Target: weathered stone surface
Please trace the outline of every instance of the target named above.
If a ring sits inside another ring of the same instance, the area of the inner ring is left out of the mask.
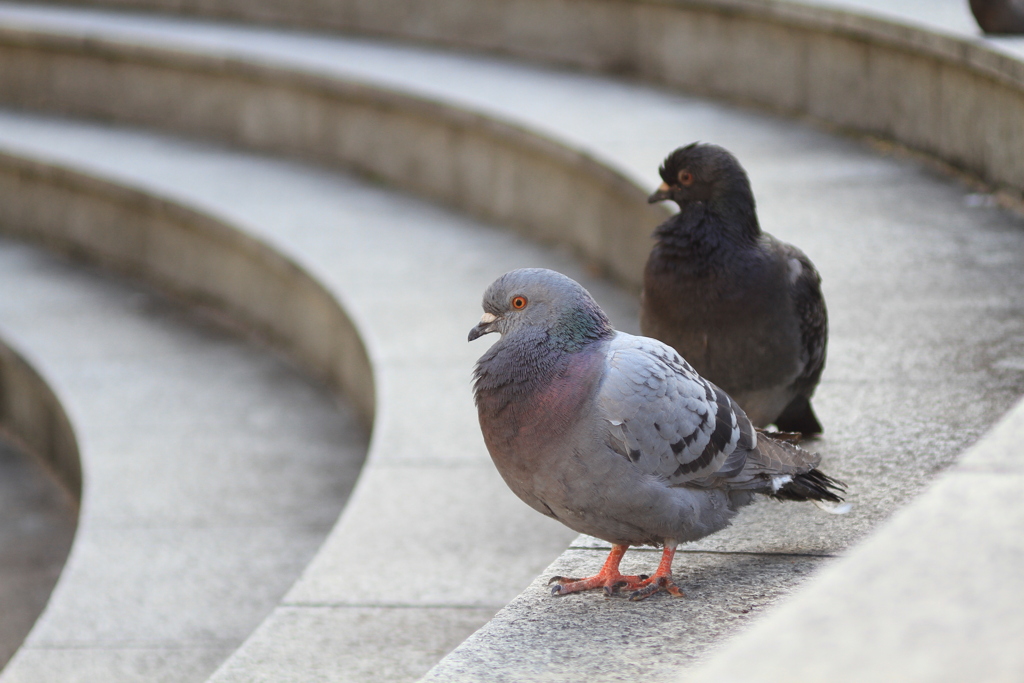
[[[608,551],[575,549],[566,552],[486,626],[463,643],[423,680],[428,681],[619,681],[624,680],[675,681],[681,668],[707,657],[710,648],[744,627],[750,620],[760,616],[767,607],[812,575],[826,558],[807,555],[781,555],[686,552],[676,555],[675,577],[686,598],[672,598],[664,593],[640,603],[630,602],[624,594],[606,597],[599,591],[553,598],[546,581],[552,576],[589,576],[599,569]],[[621,565],[625,573],[651,573],[661,555],[648,549],[630,551]]]
[[[0,675],[6,681],[66,680],[73,681],[203,680],[264,619],[304,567],[333,524],[355,480],[367,443],[351,406],[337,404],[329,392],[303,378],[282,359],[139,286],[72,264],[5,238],[0,241],[0,290],[18,295],[0,297],[0,336],[27,356],[67,412],[81,452],[84,486],[79,524],[66,566],[47,566],[39,579],[59,580],[24,645]],[[5,541],[0,546],[3,566],[30,561],[34,554]],[[67,534],[35,549],[62,555],[71,539]],[[17,518],[3,495],[3,528]],[[16,605],[2,611],[4,627],[15,624]],[[0,591],[11,589],[4,570]]]
[[[283,604],[252,637],[248,646],[229,661],[213,680],[262,683],[291,680],[301,671],[301,680],[318,683],[342,680],[368,683],[415,680],[424,674],[438,659],[464,639],[494,612],[490,609],[436,606],[421,608],[398,604],[387,606],[303,606]]]

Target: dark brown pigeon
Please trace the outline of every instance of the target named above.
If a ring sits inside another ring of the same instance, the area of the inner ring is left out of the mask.
[[[715,145],[695,143],[675,150],[659,169],[663,184],[649,198],[650,203],[672,199],[681,210],[655,230],[656,243],[645,266],[641,310],[641,331],[674,347],[700,374],[721,387],[740,404],[753,423],[761,428],[774,422],[780,430],[813,435],[823,430],[809,403],[825,364],[827,337],[827,313],[816,268],[802,251],[761,231],[748,177],[734,155]]]
[[[496,467],[514,493],[533,508],[579,532],[596,536],[614,545],[608,559],[596,576],[580,579],[554,577],[555,596],[601,587],[609,595],[624,587],[638,600],[662,590],[682,595],[672,578],[671,565],[678,544],[704,537],[727,526],[738,511],[759,493],[781,500],[841,502],[842,484],[818,471],[819,456],[757,432],[738,405],[725,392],[701,377],[671,348],[657,340],[616,332],[589,293],[571,278],[545,269],[521,269],[506,274],[490,285],[483,298],[484,317],[469,333],[469,341],[495,331],[502,337],[482,355],[476,367],[474,391],[483,436]],[[662,561],[652,576],[621,575],[618,564],[630,545],[662,545]]]
[[[986,34],[1024,34],[1024,0],[970,0],[970,8],[979,26]]]

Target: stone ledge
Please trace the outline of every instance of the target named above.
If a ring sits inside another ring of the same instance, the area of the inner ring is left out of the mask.
[[[0,224],[10,233],[82,257],[97,264],[150,281],[159,288],[190,303],[218,310],[244,327],[285,350],[312,375],[352,397],[367,427],[373,423],[374,391],[370,362],[354,325],[330,293],[299,266],[275,250],[210,215],[139,189],[55,164],[0,152]]]
[[[4,289],[19,294],[4,300],[4,328],[46,368],[79,434],[85,478],[81,520],[71,556],[46,609],[18,654],[0,674],[2,681],[69,679],[82,675],[104,680],[126,680],[143,670],[147,680],[178,680],[181,670],[205,678],[251,632],[295,579],[334,523],[366,453],[366,435],[349,404],[335,405],[320,385],[310,384],[274,355],[246,347],[214,325],[203,326],[144,289],[107,281],[90,268],[77,268],[4,240]],[[0,230],[153,284],[253,331],[289,351],[299,363],[315,361],[316,344],[302,344],[302,334],[324,336],[336,347],[345,341],[343,331],[322,328],[330,322],[336,301],[303,270],[258,239],[240,233],[217,217],[125,180],[123,174],[92,174],[85,164],[59,164],[54,159],[74,145],[54,145],[54,154],[26,154],[11,138],[25,144],[32,135],[10,136],[13,117],[5,112],[3,152],[0,156]],[[320,376],[350,382],[339,370],[368,363],[361,345],[345,350],[349,359],[327,358]],[[6,383],[22,404],[34,397]],[[66,133],[59,124],[50,126],[50,136]],[[372,382],[365,406],[373,408]]]
[[[251,148],[349,168],[486,220],[506,225],[542,242],[570,244],[585,258],[636,288],[649,245],[648,230],[666,216],[664,207],[647,205],[645,192],[618,171],[567,144],[501,120],[408,93],[254,59],[226,57],[196,49],[192,52],[96,36],[7,26],[0,29],[0,57],[6,65],[0,76],[0,104],[149,126],[235,143]]]
[[[781,0],[578,0],[570,5],[561,0],[442,0],[438,2],[296,2],[229,0],[78,0],[78,4],[178,12],[323,30],[330,29],[425,41],[447,46],[488,50],[525,58],[595,70],[634,74],[669,86],[755,104],[887,138],[936,156],[1019,195],[1024,187],[1024,134],[1012,123],[1024,119],[1024,55],[991,41],[948,34],[850,11]],[[971,105],[978,100],[989,104],[983,109]]]

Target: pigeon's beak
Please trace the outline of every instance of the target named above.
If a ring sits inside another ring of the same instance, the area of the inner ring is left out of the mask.
[[[648,197],[647,201],[651,204],[670,199],[670,188],[668,184],[663,182],[654,193],[653,193]]]
[[[491,332],[495,331],[492,326],[498,319],[498,317],[490,313],[485,312],[481,318],[480,322],[470,330],[467,340],[471,342],[480,337]]]

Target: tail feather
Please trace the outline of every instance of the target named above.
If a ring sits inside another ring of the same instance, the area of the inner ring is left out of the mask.
[[[750,490],[762,493],[779,500],[814,501],[825,503],[842,503],[846,487],[844,483],[825,474],[817,468],[821,456],[787,441],[775,440],[770,433],[760,432],[757,436],[757,446],[747,453],[746,461],[741,472],[728,479],[728,488],[735,490]]]
[[[800,444],[803,439],[803,434],[799,432],[770,431],[766,429],[758,428],[754,428],[758,435],[763,435],[775,441],[780,441],[796,445]]]
[[[748,457],[765,470],[779,474],[796,474],[810,470],[817,466],[820,461],[820,456],[799,446],[794,443],[774,438],[772,434],[762,432],[757,435],[757,446]]]
[[[836,503],[841,503],[844,499],[841,494],[846,493],[846,485],[842,482],[829,476],[815,468],[806,472],[793,475],[791,479],[769,495],[780,500],[807,501],[822,501]]]

